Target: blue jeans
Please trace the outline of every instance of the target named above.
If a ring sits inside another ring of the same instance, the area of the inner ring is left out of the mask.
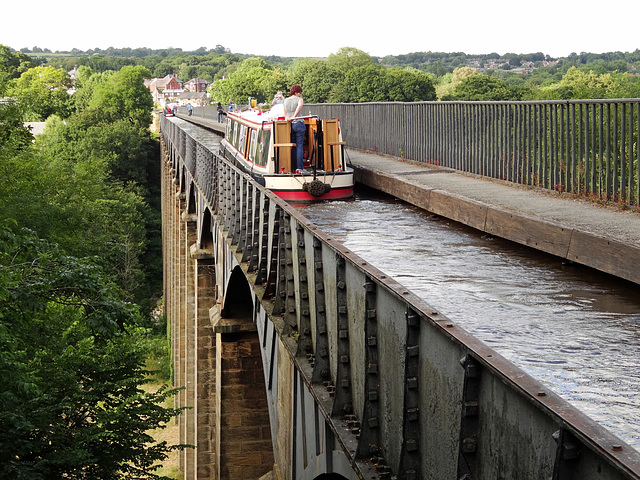
[[[292,123],[291,129],[293,139],[296,145],[296,151],[297,169],[302,170],[303,168],[303,144],[306,130],[304,121],[299,121],[301,122]]]

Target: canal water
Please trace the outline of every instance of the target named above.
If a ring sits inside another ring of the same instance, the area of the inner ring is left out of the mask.
[[[429,213],[400,201],[369,190],[360,190],[353,200],[314,204],[300,208],[306,217],[365,260],[391,276],[457,324],[470,332],[633,447],[640,451],[640,298],[637,286],[598,272],[483,233]]]

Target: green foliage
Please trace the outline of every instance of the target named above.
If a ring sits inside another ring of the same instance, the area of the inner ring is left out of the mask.
[[[106,117],[106,121],[113,122],[125,119],[140,128],[147,128],[151,121],[151,112],[153,108],[153,100],[150,92],[144,84],[144,78],[150,78],[150,72],[142,66],[127,66],[108,76],[104,82],[100,82],[94,85],[91,98],[86,108],[99,110]]]
[[[410,102],[419,101],[432,101],[436,100],[436,92],[431,76],[415,69],[406,69],[402,70],[394,69],[389,69],[387,73],[388,92],[387,97],[388,101]]]
[[[28,148],[34,139],[28,127],[24,126],[23,112],[13,100],[7,100],[0,103],[0,161],[4,158],[14,158],[19,152]],[[5,91],[6,85],[0,82],[0,97],[2,97]]]
[[[435,90],[430,76],[415,69],[398,69],[390,70],[375,64],[367,54],[356,49],[348,48],[324,60],[301,59],[294,61],[285,73],[277,67],[270,67],[262,58],[251,58],[244,60],[238,68],[226,78],[217,81],[211,86],[210,91],[213,100],[225,103],[231,98],[237,103],[245,103],[249,97],[257,98],[258,102],[269,102],[277,90],[289,91],[289,85],[300,84],[303,88],[303,97],[307,103],[344,102],[400,101],[422,101],[435,99]]]
[[[71,113],[70,106],[70,98],[67,92],[72,85],[69,76],[65,71],[49,67],[34,67],[21,74],[19,78],[12,81],[8,94],[15,97],[20,105],[26,121],[43,121],[51,115],[55,114],[65,118]]]
[[[18,78],[22,74],[35,66],[31,58],[23,52],[11,52],[11,49],[7,46],[0,44],[0,83],[4,77],[4,80]]]
[[[347,72],[353,69],[374,66],[374,61],[365,51],[350,47],[342,47],[337,53],[328,55],[327,62],[330,67],[343,72]]]
[[[33,137],[15,126],[21,124],[18,105],[2,104],[0,109],[13,112],[10,124],[0,124],[0,139],[5,147],[0,152],[0,209],[6,217],[18,219],[21,225],[35,230],[40,235],[58,243],[68,253],[81,257],[99,254],[99,261],[110,278],[119,285],[124,298],[145,304],[159,285],[161,262],[148,256],[160,252],[159,214],[150,208],[158,194],[159,183],[157,159],[159,155],[158,142],[151,137],[143,119],[150,117],[149,92],[144,87],[140,67],[129,67],[116,74],[87,74],[76,95],[85,92],[86,108],[63,123],[57,116],[48,117],[45,133],[38,137],[35,147],[32,143]],[[109,98],[122,98],[122,111],[111,109]],[[126,114],[141,112],[133,123]],[[127,95],[142,95],[142,99],[125,99]]]
[[[505,82],[497,78],[484,75],[473,75],[463,79],[453,90],[452,94],[442,99],[445,100],[472,101],[509,101],[521,100],[522,96],[520,89],[510,86]]]
[[[16,234],[5,226],[0,229],[0,378],[4,387],[0,399],[0,478],[33,479],[63,478],[90,479],[158,478],[153,464],[166,458],[169,452],[179,447],[156,442],[146,433],[151,429],[162,428],[180,411],[159,406],[165,399],[176,392],[165,387],[154,393],[148,393],[142,388],[147,382],[143,367],[147,353],[144,330],[135,326],[142,322],[136,308],[118,298],[117,292],[104,278],[92,261],[66,256],[55,246],[26,231]]]
[[[263,58],[253,57],[243,61],[236,70],[226,78],[214,82],[210,89],[213,101],[224,103],[231,99],[236,103],[247,103],[249,97],[256,98],[259,103],[270,102],[277,90],[286,90],[286,77],[282,71],[269,65]]]
[[[0,103],[0,326],[0,380],[4,388],[0,395],[0,478],[32,479],[65,478],[88,479],[161,478],[152,465],[178,447],[156,442],[146,433],[165,424],[180,411],[159,406],[175,392],[164,387],[156,393],[147,393],[145,363],[150,354],[165,359],[160,368],[167,375],[166,339],[154,340],[142,326],[150,323],[132,300],[143,305],[158,289],[160,248],[159,209],[157,205],[159,147],[148,131],[151,108],[150,95],[142,80],[148,73],[143,67],[128,66],[116,72],[97,73],[81,66],[72,103],[57,81],[61,72],[50,68],[32,68],[10,83],[17,100]],[[45,134],[35,139],[21,123],[36,113],[46,121]],[[0,80],[0,95],[8,92],[8,83]],[[57,108],[66,102],[67,109]],[[49,88],[51,97],[43,94]]]
[[[296,83],[302,85],[305,101],[311,103],[326,103],[334,101],[338,96],[336,88],[344,78],[345,73],[330,65],[324,61],[316,60],[307,62],[304,66],[300,63],[295,64],[297,68],[293,69],[291,84]]]

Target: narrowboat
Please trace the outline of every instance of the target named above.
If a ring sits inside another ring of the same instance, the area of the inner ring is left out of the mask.
[[[276,105],[264,113],[256,108],[248,108],[243,111],[235,111],[227,113],[225,138],[221,142],[220,148],[222,155],[253,177],[256,181],[288,202],[303,203],[326,200],[345,199],[353,196],[353,169],[347,165],[345,154],[345,143],[342,139],[339,120],[322,120],[313,115],[303,116],[306,130],[304,144],[304,167],[302,171],[296,170],[295,145],[291,139],[291,123],[285,120],[283,105]]]

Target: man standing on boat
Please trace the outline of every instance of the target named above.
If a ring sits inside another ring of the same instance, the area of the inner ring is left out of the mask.
[[[303,118],[296,118],[299,114],[303,107],[302,90],[301,86],[298,84],[294,84],[290,90],[290,97],[284,100],[285,118],[287,121],[291,121],[291,130],[293,139],[296,145],[296,152],[297,168],[296,173],[302,173],[303,167],[303,145],[305,134],[305,123]]]
[[[282,104],[284,103],[284,99],[282,91],[278,91],[274,97],[273,101],[272,102],[272,106],[275,105]]]

